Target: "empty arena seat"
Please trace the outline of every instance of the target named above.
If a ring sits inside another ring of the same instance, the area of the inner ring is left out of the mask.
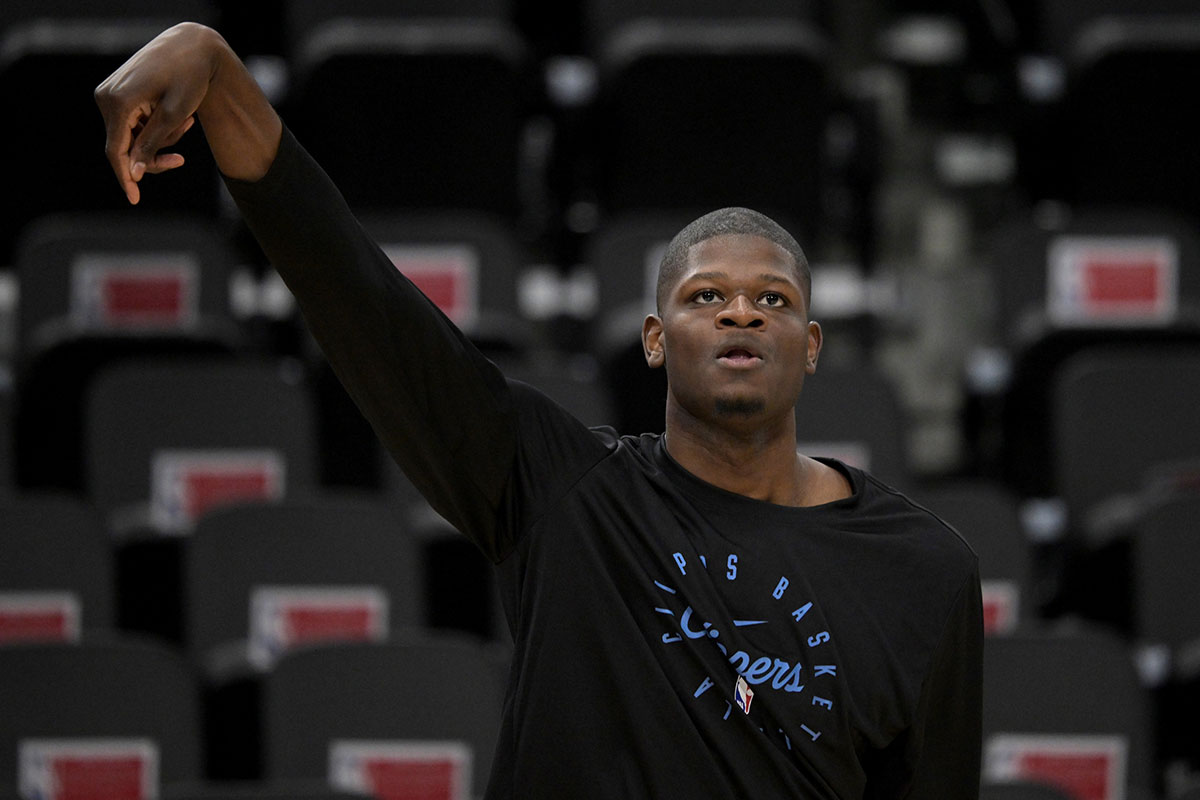
[[[1072,202],[1083,204],[1135,204],[1172,209],[1200,221],[1200,158],[1192,144],[1200,134],[1200,116],[1193,113],[1186,87],[1200,79],[1200,14],[1193,7],[1190,14],[1103,17],[1088,24],[1076,36],[1069,66],[1065,108],[1064,154],[1068,162]]]
[[[370,800],[374,795],[332,789],[325,781],[297,781],[281,782],[247,781],[239,782],[208,782],[178,783],[164,786],[161,794],[162,800]]]
[[[1020,523],[1017,500],[1002,484],[985,481],[961,480],[942,482],[914,493],[914,498],[955,527],[978,554],[983,597],[985,634],[994,635],[1013,632],[1022,620],[1036,618],[1032,557]]]
[[[18,351],[36,351],[46,340],[61,337],[65,331],[81,335],[129,332],[148,334],[199,331],[205,326],[232,325],[229,286],[233,259],[217,226],[204,218],[162,215],[142,210],[137,213],[92,213],[60,214],[36,220],[23,233],[16,264],[20,290],[17,338]]]
[[[1039,780],[1059,787],[1070,797],[1119,797],[1150,790],[1153,784],[1153,746],[1148,696],[1139,682],[1127,644],[1109,633],[1081,632],[1027,632],[986,639],[984,651],[983,772],[984,781]]]
[[[108,781],[112,797],[155,798],[163,782],[197,780],[201,777],[199,699],[194,675],[182,657],[162,645],[141,641],[115,639],[66,644],[20,645],[0,649],[0,764],[0,787],[27,797],[51,796],[53,790],[93,791]]]
[[[509,25],[488,19],[391,21],[342,19],[313,27],[294,56],[295,80],[286,103],[285,117],[299,139],[328,172],[353,208],[363,210],[408,208],[473,209],[515,220],[519,210],[518,164],[525,109],[526,56],[523,41]],[[374,148],[359,142],[347,147],[345,130],[375,130]]]
[[[102,512],[112,517],[133,514],[126,519],[164,531],[186,531],[200,515],[224,502],[283,498],[290,488],[312,486],[316,481],[313,413],[308,391],[283,365],[266,362],[220,362],[177,363],[145,361],[123,364],[105,372],[96,382],[88,401],[87,484],[90,496]]]
[[[835,457],[851,465],[866,469],[884,481],[898,487],[905,487],[911,478],[907,450],[905,416],[896,388],[889,377],[880,371],[866,366],[855,368],[829,365],[819,367],[816,374],[807,376],[795,411],[798,449],[806,455]]]
[[[11,263],[14,245],[23,226],[47,213],[128,209],[128,204],[101,149],[77,146],[80,132],[89,131],[102,138],[103,126],[91,97],[94,88],[151,38],[176,21],[206,18],[202,11],[209,3],[136,3],[128,9],[129,16],[91,4],[75,3],[76,11],[68,14],[61,3],[36,4],[44,8],[5,27],[0,36],[0,101],[27,114],[29,119],[56,119],[54,126],[12,125],[0,133],[0,148],[11,154],[55,153],[51,159],[20,157],[10,160],[10,177],[23,187],[21,203],[12,204],[0,222],[0,264]],[[188,212],[214,218],[218,210],[219,176],[202,136],[194,132],[172,149],[185,155],[189,166],[144,186],[142,207],[161,211]]]
[[[193,662],[204,667],[208,775],[225,779],[248,779],[261,774],[261,678],[282,655],[296,648],[335,641],[385,641],[395,633],[426,624],[423,555],[410,533],[400,508],[362,494],[307,494],[274,503],[227,507],[203,516],[189,540],[184,559],[184,617],[187,646]]]
[[[286,655],[267,678],[265,698],[266,776],[271,779],[327,777],[337,787],[385,794],[387,782],[423,779],[471,786],[463,792],[471,797],[485,786],[498,733],[503,694],[493,656],[483,647],[469,640],[413,640],[406,643],[345,645],[310,648]]]
[[[181,640],[180,551],[183,537],[204,513],[226,504],[277,500],[316,483],[316,451],[313,412],[307,387],[280,364],[210,360],[194,364],[183,361],[127,362],[100,375],[88,396],[85,482],[88,495],[117,536],[120,626]]]
[[[189,545],[186,566],[188,639],[193,657],[200,661],[233,644],[239,658],[267,668],[287,649],[327,638],[378,641],[395,632],[424,624],[424,606],[419,554],[399,510],[389,504],[354,495],[307,495],[273,504],[242,505],[214,511],[200,519]]]
[[[633,210],[684,210],[694,215],[718,207],[741,204],[773,215],[788,212],[804,226],[800,237],[806,239],[820,230],[823,147],[833,94],[826,75],[826,48],[820,33],[802,22],[769,20],[639,20],[620,27],[605,39],[597,56],[599,84],[595,123],[599,169],[596,189],[601,207],[608,215]]]
[[[1141,347],[1121,349],[1098,349],[1072,357],[1057,376],[1053,388],[1053,453],[1056,485],[1072,516],[1081,523],[1102,504],[1119,496],[1138,492],[1147,469],[1170,460],[1190,459],[1200,455],[1200,428],[1195,425],[1196,408],[1200,407],[1200,347]]]
[[[78,641],[86,630],[106,630],[115,627],[114,556],[105,529],[95,512],[73,496],[45,494],[0,495],[0,572],[0,645],[21,641]]]

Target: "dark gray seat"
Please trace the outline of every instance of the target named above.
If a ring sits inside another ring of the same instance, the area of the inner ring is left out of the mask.
[[[158,772],[161,782],[198,780],[201,776],[199,702],[195,675],[181,656],[159,644],[143,641],[98,639],[77,644],[20,645],[0,649],[0,751],[0,788],[15,790],[20,742],[35,739],[87,740],[92,739],[148,740],[157,751]]]
[[[0,493],[0,569],[0,595],[33,592],[67,593],[78,605],[80,630],[104,630],[114,628],[114,574],[113,555],[106,531],[95,511],[72,496],[51,494],[4,495]]]
[[[310,648],[286,655],[267,678],[265,695],[266,775],[272,779],[321,778],[330,770],[331,746],[338,741],[395,742],[460,742],[469,746],[472,763],[472,793],[485,787],[498,732],[503,694],[492,652],[471,640],[417,639],[381,645],[348,645]]]
[[[1040,738],[1100,737],[1092,740],[1124,752],[1126,791],[1147,790],[1153,785],[1153,746],[1148,696],[1138,680],[1131,651],[1124,641],[1106,632],[1081,630],[1072,632],[1026,631],[984,640],[983,719],[985,780],[990,758],[1005,763],[1014,736],[1017,741],[1046,741]]]

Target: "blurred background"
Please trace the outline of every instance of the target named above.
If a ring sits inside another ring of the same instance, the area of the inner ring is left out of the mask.
[[[540,387],[588,423],[631,433],[662,429],[665,377],[645,368],[638,337],[664,243],[685,223],[711,208],[741,204],[769,213],[797,235],[814,267],[813,316],[826,330],[822,361],[797,407],[799,449],[864,466],[955,524],[980,555],[986,602],[985,798],[1178,799],[1200,790],[1200,271],[1200,10],[1193,0],[561,0],[382,0],[234,2],[8,0],[0,11],[0,151],[9,199],[0,222],[0,795],[75,797],[466,797],[483,792],[506,675],[507,631],[486,562],[427,507],[385,455],[304,329],[292,298],[240,222],[197,129],[179,144],[187,168],[144,182],[141,206],[128,208],[107,163],[92,89],[156,33],[185,18],[221,31],[387,253],[510,375]]]

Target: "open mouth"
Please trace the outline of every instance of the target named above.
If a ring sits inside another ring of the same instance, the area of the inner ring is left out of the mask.
[[[724,363],[737,366],[748,366],[762,361],[761,357],[749,349],[741,347],[733,347],[723,352],[719,355],[718,360]]]

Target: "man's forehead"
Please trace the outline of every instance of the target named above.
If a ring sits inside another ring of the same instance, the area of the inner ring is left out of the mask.
[[[753,234],[723,234],[705,239],[688,247],[684,278],[699,271],[707,271],[716,264],[725,264],[733,268],[750,267],[779,270],[798,280],[797,264],[791,253],[783,247],[770,239]]]

